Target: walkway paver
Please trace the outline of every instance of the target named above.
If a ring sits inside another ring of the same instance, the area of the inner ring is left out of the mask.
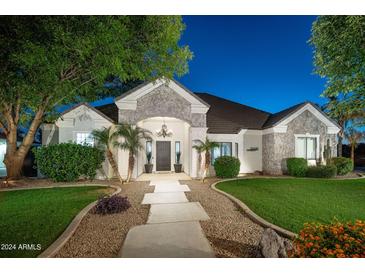
[[[157,184],[155,187],[155,193],[162,192],[186,192],[190,191],[190,188],[186,185],[175,184],[169,183],[171,184]]]
[[[214,253],[198,221],[203,220],[209,220],[209,217],[199,202],[189,202],[186,197],[184,192],[191,191],[187,185],[182,185],[176,180],[172,180],[167,177],[162,180],[154,180],[149,183],[155,187],[154,192],[145,194],[142,204],[151,204],[149,216],[146,225],[137,226],[129,230],[119,255],[128,258],[164,258],[168,257],[179,258],[204,258],[214,257]]]
[[[149,185],[152,186],[154,186],[162,184],[178,184],[180,183],[176,180],[154,180],[152,181],[151,181]]]
[[[156,204],[175,203],[184,203],[188,202],[188,201],[184,192],[162,192],[158,193],[146,193],[142,202],[142,204]]]
[[[214,257],[210,245],[203,232],[199,222],[186,222],[182,223],[174,223],[156,224],[136,226],[130,230],[128,234],[121,252],[123,257],[128,258],[205,258]]]
[[[147,224],[156,223],[179,222],[190,221],[208,220],[209,217],[201,205],[197,202],[189,202],[187,203],[182,203],[160,204],[155,204],[151,205],[150,212],[147,222]]]

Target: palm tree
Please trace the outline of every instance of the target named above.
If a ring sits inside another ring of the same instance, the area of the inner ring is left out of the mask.
[[[194,140],[199,143],[198,145],[194,145],[193,148],[195,148],[198,152],[200,156],[202,152],[205,152],[205,167],[203,177],[203,183],[208,173],[211,162],[211,155],[210,151],[214,148],[219,146],[218,142],[210,141],[207,137],[205,142],[204,142],[200,140]]]
[[[141,142],[143,138],[148,140],[152,138],[150,136],[151,132],[145,129],[135,126],[128,124],[118,124],[115,131],[112,135],[112,138],[116,138],[123,137],[123,141],[119,142],[118,140],[114,141],[114,145],[120,148],[129,152],[128,163],[128,173],[126,182],[128,183],[130,181],[134,167],[135,161],[135,157],[139,150],[143,149],[143,146]]]
[[[105,151],[108,160],[112,168],[114,173],[118,178],[121,183],[123,183],[123,181],[121,177],[111,149],[112,141],[111,134],[112,136],[112,128],[111,126],[107,128],[103,127],[103,128],[98,130],[96,129],[92,131],[92,134],[96,142],[96,146],[100,149]]]
[[[351,149],[351,159],[353,163],[354,166],[355,164],[355,149],[360,141],[365,137],[364,132],[359,131],[355,129],[356,128],[352,126],[347,129],[344,134],[345,137],[348,141],[350,145]]]
[[[198,155],[198,174],[200,178],[201,167],[202,159],[202,157],[203,147],[200,145],[194,145],[193,148],[197,151]]]

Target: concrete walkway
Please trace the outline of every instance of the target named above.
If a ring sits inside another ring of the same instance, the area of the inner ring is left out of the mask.
[[[154,193],[146,193],[141,204],[151,204],[149,216],[146,225],[137,226],[132,228],[128,233],[120,253],[120,257],[129,258],[207,258],[214,257],[214,253],[199,223],[200,220],[208,220],[209,217],[199,202],[189,202],[184,192],[191,191],[187,185],[182,185],[176,180],[167,179],[169,180],[153,180],[149,184],[156,187]]]

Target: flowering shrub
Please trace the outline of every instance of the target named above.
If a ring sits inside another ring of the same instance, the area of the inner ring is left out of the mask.
[[[129,202],[127,197],[123,197],[116,195],[112,195],[114,196],[100,198],[94,208],[94,213],[103,215],[108,214],[119,213],[126,210],[131,206]]]
[[[340,258],[365,258],[365,222],[358,220],[354,223],[345,223],[335,222],[329,225],[317,224],[305,224],[303,229],[300,232],[298,238],[294,242],[294,249],[289,256],[294,257],[299,257]]]

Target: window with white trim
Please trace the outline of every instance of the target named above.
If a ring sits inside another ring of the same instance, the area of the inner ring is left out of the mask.
[[[232,156],[232,143],[230,142],[218,142],[219,146],[212,149],[211,154],[211,164],[214,164],[215,159],[221,156]]]
[[[94,146],[94,139],[93,135],[89,132],[77,132],[75,135],[76,140],[75,140],[77,144],[85,145],[90,146]]]
[[[315,137],[296,137],[295,141],[296,151],[296,157],[297,157],[303,158],[309,160],[313,160],[317,159],[317,138]]]

